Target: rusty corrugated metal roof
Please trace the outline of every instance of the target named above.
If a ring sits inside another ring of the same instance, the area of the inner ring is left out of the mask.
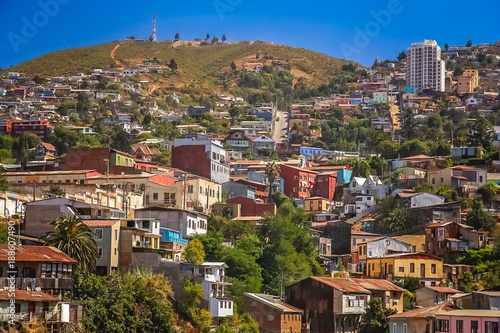
[[[24,245],[20,246],[16,246],[15,255],[15,262],[53,262],[74,263],[78,262],[64,253],[58,249],[54,247],[44,246],[39,246]],[[0,261],[4,262],[9,261],[9,256],[8,254],[9,250],[8,245],[0,245]]]

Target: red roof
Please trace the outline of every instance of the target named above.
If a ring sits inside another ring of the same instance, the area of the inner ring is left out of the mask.
[[[43,142],[40,143],[48,150],[55,151],[56,151],[56,150],[55,146],[49,143]]]
[[[434,159],[436,158],[425,155],[414,155],[416,156],[412,156],[408,157],[402,159],[405,160],[413,160],[430,159]]]
[[[444,287],[435,287],[429,286],[427,288],[437,292],[444,293],[460,293],[460,291],[452,288]]]
[[[13,299],[21,301],[51,301],[56,302],[60,300],[55,297],[44,292],[36,291],[19,290],[15,290],[14,294],[9,290],[0,290],[0,300],[4,301],[8,300]]]
[[[16,246],[15,260],[19,262],[58,262],[73,263],[77,263],[77,261],[56,248],[47,246],[39,246],[23,245],[21,246]],[[4,262],[9,261],[9,250],[8,245],[0,245],[0,262]]]

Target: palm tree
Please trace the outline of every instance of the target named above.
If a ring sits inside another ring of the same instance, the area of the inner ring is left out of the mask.
[[[370,174],[370,169],[371,169],[369,164],[366,160],[352,159],[348,161],[347,166],[351,168],[352,170],[353,176],[358,177],[367,178]]]
[[[82,219],[73,215],[68,216],[64,215],[59,217],[56,221],[51,222],[55,229],[46,233],[42,236],[46,246],[52,246],[57,248],[72,258],[78,261],[78,267],[80,271],[88,273],[94,271],[97,258],[97,248],[91,228],[84,224]]]
[[[265,175],[266,175],[269,186],[269,201],[271,202],[272,200],[274,187],[274,183],[277,177],[279,176],[280,172],[280,165],[273,161],[274,162],[267,163],[265,170]]]

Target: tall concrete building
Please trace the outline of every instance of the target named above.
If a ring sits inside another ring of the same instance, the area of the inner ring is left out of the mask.
[[[193,138],[175,139],[172,151],[172,167],[180,169],[206,178],[218,183],[223,183],[229,181],[229,162],[226,151],[220,141],[216,140],[197,140]]]
[[[407,49],[407,86],[412,87],[417,89],[421,89],[427,86],[436,91],[445,91],[445,63],[441,59],[441,48],[438,46],[436,41],[430,40],[425,40],[424,42],[412,44],[412,47]]]

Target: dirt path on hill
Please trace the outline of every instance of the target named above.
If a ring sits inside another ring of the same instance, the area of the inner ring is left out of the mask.
[[[122,65],[120,63],[115,57],[116,50],[120,47],[120,44],[117,44],[111,52],[110,55],[113,60],[114,60],[116,65],[120,67],[122,67]]]

